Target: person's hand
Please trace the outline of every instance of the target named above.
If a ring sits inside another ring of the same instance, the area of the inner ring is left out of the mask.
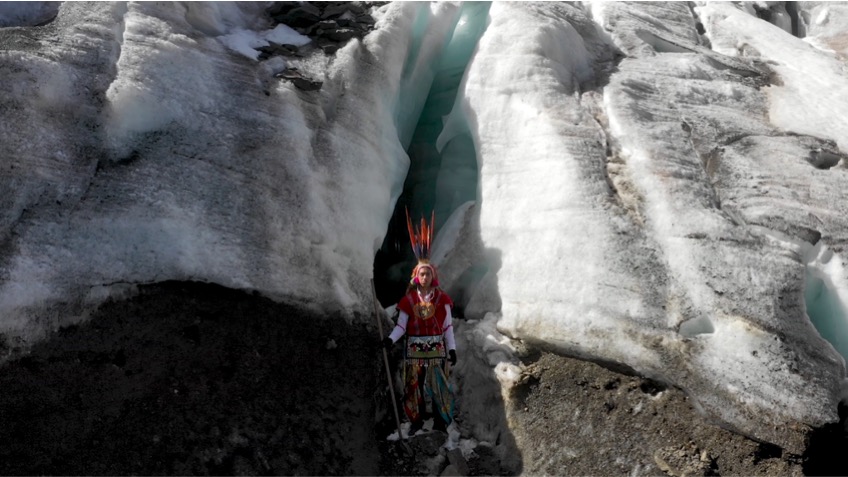
[[[394,344],[390,337],[385,337],[381,342],[382,347],[386,349],[386,350],[390,350]]]
[[[457,358],[455,350],[451,349],[450,351],[449,349],[449,360],[452,366],[456,364],[457,360]]]

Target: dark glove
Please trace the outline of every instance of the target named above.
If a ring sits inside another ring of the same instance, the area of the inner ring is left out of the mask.
[[[455,350],[451,349],[448,353],[449,353],[449,360],[452,366],[456,364],[457,360],[457,358]]]
[[[381,342],[382,347],[388,350],[390,350],[394,344],[390,337],[385,337]]]

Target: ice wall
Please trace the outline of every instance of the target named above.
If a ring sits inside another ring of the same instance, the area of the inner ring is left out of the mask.
[[[281,300],[348,316],[368,311],[373,254],[381,241],[409,164],[398,132],[412,117],[397,122],[401,102],[423,102],[429,82],[424,70],[446,42],[458,8],[451,4],[399,3],[372,10],[378,21],[376,30],[327,57],[318,49],[286,62],[323,80],[322,90],[308,93],[274,77],[280,62],[259,63],[232,49],[232,34],[265,35],[270,29],[262,3],[66,3],[62,4],[57,19],[44,27],[2,30],[4,49],[0,51],[2,156],[7,166],[0,173],[4,191],[0,229],[3,246],[0,264],[0,330],[12,347],[22,347],[48,331],[84,316],[87,309],[113,294],[132,290],[134,285],[167,280],[200,280],[258,292]]]
[[[272,34],[260,3],[66,3],[48,25],[0,29],[0,136],[2,196],[0,200],[0,327],[8,352],[83,316],[90,307],[140,284],[169,280],[209,281],[351,318],[371,312],[369,282],[374,254],[382,242],[411,164],[406,147],[426,148],[440,161],[425,183],[433,207],[441,210],[436,253],[443,281],[470,322],[463,339],[478,363],[459,374],[491,366],[506,391],[520,376],[520,365],[503,335],[536,346],[620,366],[684,389],[705,413],[727,426],[800,455],[813,428],[834,422],[845,369],[838,328],[821,324],[845,310],[846,273],[843,264],[848,236],[845,160],[844,53],[839,48],[843,10],[814,4],[779,10],[769,23],[741,5],[666,3],[493,3],[488,11],[478,4],[399,2],[373,8],[377,29],[328,57],[316,49],[306,55],[260,63],[250,55],[250,42]],[[324,81],[320,91],[303,91],[273,76],[287,65]],[[416,143],[416,130],[430,134]]]
[[[466,124],[448,120],[464,72],[480,37],[487,25],[489,2],[466,2],[457,9],[456,21],[440,53],[430,59],[424,77],[431,80],[425,101],[421,104],[410,103],[402,96],[403,111],[416,107],[415,121],[406,121],[415,128],[400,127],[401,140],[407,147],[410,163],[402,192],[395,206],[386,236],[375,260],[375,280],[380,299],[387,305],[394,303],[403,294],[408,282],[408,275],[416,262],[408,244],[409,239],[406,224],[406,209],[415,217],[426,216],[435,213],[437,230],[441,229],[454,210],[467,201],[477,199],[477,167],[475,151]],[[408,88],[422,84],[418,81],[408,83]],[[448,137],[441,144],[438,137]]]
[[[467,302],[472,319],[497,311],[499,330],[515,338],[603,362],[613,362],[685,389],[703,411],[735,430],[779,445],[795,454],[803,451],[809,429],[834,421],[845,371],[843,358],[819,335],[806,313],[809,308],[835,310],[845,273],[830,267],[832,293],[807,287],[808,271],[816,269],[806,254],[819,240],[838,254],[845,245],[845,172],[840,145],[843,123],[837,113],[826,127],[819,118],[828,117],[817,94],[846,84],[836,58],[813,48],[792,34],[728,4],[703,6],[696,14],[684,3],[644,4],[612,3],[580,5],[495,3],[490,12],[490,24],[467,71],[458,107],[470,126],[479,163],[480,201],[464,211],[462,241],[445,258],[454,280],[477,259],[490,267]],[[805,64],[823,72],[814,85],[795,76]],[[728,55],[722,44],[736,44],[739,54]],[[697,33],[701,22],[713,44]],[[795,110],[795,122],[782,113]]]

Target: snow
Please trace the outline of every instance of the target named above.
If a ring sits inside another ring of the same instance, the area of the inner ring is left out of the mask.
[[[272,29],[260,19],[261,3],[129,4],[119,23],[84,16],[81,5],[64,5],[98,27],[56,36],[65,43],[50,60],[26,53],[4,56],[15,68],[10,122],[39,126],[39,142],[19,130],[4,131],[26,176],[8,182],[14,200],[3,218],[4,235],[28,209],[28,222],[9,237],[16,254],[3,257],[0,309],[3,333],[35,337],[62,323],[45,323],[44,310],[80,295],[93,302],[136,284],[168,280],[204,280],[331,312],[371,315],[372,262],[411,164],[405,150],[422,115],[444,126],[435,143],[444,167],[436,174],[441,226],[432,252],[437,265],[462,246],[464,226],[478,218],[490,286],[498,302],[463,329],[457,375],[482,379],[491,373],[503,393],[521,380],[518,339],[584,357],[626,364],[641,373],[695,386],[699,399],[717,409],[732,401],[816,420],[827,412],[829,384],[812,383],[788,364],[798,351],[775,341],[774,329],[805,333],[803,320],[786,320],[777,312],[746,315],[744,307],[770,293],[806,274],[806,307],[812,321],[844,356],[848,283],[843,258],[823,244],[802,243],[729,220],[733,206],[717,212],[708,195],[724,193],[725,206],[754,181],[735,185],[706,184],[701,163],[670,166],[662,160],[700,161],[691,143],[679,143],[678,117],[649,131],[631,117],[619,83],[596,76],[596,65],[614,63],[616,51],[608,34],[597,29],[617,5],[593,3],[590,12],[571,4],[494,2],[491,7],[473,4],[397,2],[372,11],[379,27],[362,40],[353,40],[332,58],[278,59],[258,64],[256,47],[272,42],[305,45],[310,41],[282,24]],[[758,55],[782,80],[767,87],[769,124],[751,134],[765,137],[777,130],[827,137],[848,148],[848,87],[840,58],[728,4],[708,3],[697,8],[715,50],[728,55]],[[751,164],[757,175],[795,169],[807,196],[797,200],[818,214],[838,243],[838,208],[825,202],[839,195],[841,180],[777,161],[801,156],[797,149],[783,150],[769,137],[768,164]],[[653,36],[646,42],[661,50],[651,64],[686,72],[701,87],[677,93],[732,98],[750,93],[740,85],[722,85],[695,55]],[[320,92],[304,93],[268,74],[288,64],[319,74],[325,85]],[[620,205],[609,183],[626,175],[636,212]],[[19,18],[43,6],[1,4],[0,21]],[[50,123],[53,113],[78,106],[83,120]],[[112,63],[68,66],[62,63],[94,61],[78,51],[106,51],[97,60]],[[742,289],[716,292],[715,284],[750,284],[750,301]],[[726,177],[743,176],[744,149]],[[733,424],[746,420],[736,407],[721,416]],[[448,445],[468,450],[470,445],[451,432]],[[103,144],[91,144],[91,125],[101,127]],[[754,206],[736,211],[748,221],[758,218]],[[724,237],[749,247],[711,246]],[[822,8],[815,23],[824,26],[832,15]],[[748,122],[742,113],[715,118]],[[619,70],[643,65],[632,57]],[[722,294],[740,297],[735,309]],[[72,208],[52,205],[69,197]],[[814,356],[826,365],[830,353]]]
[[[495,313],[489,313],[480,322],[472,322],[473,326],[466,332],[466,337],[473,345],[475,350],[480,350],[485,358],[487,365],[494,369],[496,376],[504,389],[509,389],[517,382],[521,373],[521,365],[516,355],[516,349],[511,340],[496,329],[500,316]]]
[[[384,236],[391,211],[403,185],[408,163],[395,122],[402,87],[407,89],[403,101],[423,101],[429,82],[418,90],[408,86],[421,78],[403,76],[405,62],[414,56],[421,59],[419,69],[443,50],[458,8],[394,2],[371,11],[381,28],[350,42],[329,60],[319,50],[313,58],[287,59],[286,63],[319,72],[325,87],[307,95],[272,75],[281,62],[252,63],[221,43],[222,35],[245,42],[254,36],[273,41],[304,42],[283,26],[271,29],[250,11],[264,10],[264,4],[226,4],[130,3],[125,10],[99,4],[92,8],[70,2],[64,5],[72,21],[61,24],[63,42],[49,61],[27,53],[4,56],[17,67],[14,86],[22,91],[12,99],[16,113],[8,119],[44,126],[37,143],[21,128],[5,132],[4,151],[12,151],[22,170],[37,171],[7,185],[16,201],[4,214],[4,228],[28,208],[62,203],[79,204],[69,216],[47,213],[21,233],[20,240],[30,246],[4,262],[4,276],[15,277],[0,284],[2,331],[34,340],[62,322],[34,318],[65,295],[103,297],[105,284],[148,283],[163,280],[200,280],[245,290],[353,319],[357,310],[371,317],[370,286],[374,255]],[[421,43],[413,56],[410,30],[417,15],[425,15]],[[60,96],[80,118],[64,122],[51,99]],[[77,56],[77,49],[115,54]],[[58,183],[69,197],[51,193]],[[74,307],[63,320],[76,320]],[[78,158],[78,151],[98,151]],[[360,67],[367,56],[370,68]],[[90,134],[94,125],[102,134]]]
[[[289,44],[297,46],[301,46],[311,43],[311,38],[300,34],[284,24],[278,24],[274,29],[256,32],[258,31],[242,29],[237,29],[230,33],[217,37],[228,48],[256,61],[260,52],[256,48],[267,46],[272,42],[279,44]]]
[[[754,207],[722,207],[753,183],[712,184],[693,139],[681,133],[697,113],[700,128],[726,130],[765,138],[782,129],[803,133],[802,127],[828,131],[825,137],[837,140],[847,137],[838,117],[825,129],[828,118],[820,103],[829,87],[842,97],[838,62],[781,29],[724,4],[702,7],[728,10],[728,15],[746,17],[734,34],[743,35],[759,27],[757,41],[792,44],[808,71],[826,68],[822,84],[807,83],[787,57],[782,67],[795,77],[783,83],[788,93],[814,101],[809,105],[780,103],[779,86],[768,86],[769,111],[763,107],[764,94],[739,82],[724,81],[707,59],[692,52],[704,47],[682,41],[697,36],[689,11],[664,11],[665,15],[681,14],[671,34],[682,46],[671,49],[658,40],[651,56],[623,60],[600,99],[588,92],[596,80],[592,66],[604,61],[614,49],[584,11],[561,4],[521,5],[504,2],[492,4],[489,24],[466,71],[455,106],[446,120],[439,145],[469,130],[479,166],[479,232],[495,276],[491,280],[501,306],[486,317],[473,341],[483,350],[504,389],[513,385],[521,369],[512,367],[514,357],[498,335],[484,331],[493,322],[502,336],[553,347],[574,355],[625,363],[643,374],[681,384],[707,411],[754,433],[770,433],[769,439],[783,439],[763,422],[779,423],[786,416],[802,416],[807,423],[833,419],[835,381],[822,384],[813,374],[845,372],[835,360],[800,313],[804,271],[795,246],[766,241],[765,233],[733,223],[733,213],[742,213],[748,222],[756,218]],[[791,177],[810,177],[809,164],[799,164],[797,150],[769,149],[766,139],[751,174],[760,174],[791,189],[821,182]],[[829,205],[816,202],[836,193],[774,198],[769,214],[780,214],[780,206],[797,197],[797,208],[823,217]],[[633,200],[635,214],[611,205],[608,179],[630,187],[618,195]],[[591,9],[595,19],[632,13],[611,4]],[[776,333],[792,337],[796,351],[774,345]],[[446,225],[446,242],[453,242],[457,225],[452,217]],[[821,187],[838,190],[839,174],[831,174]],[[793,367],[794,352],[816,356]],[[607,114],[608,132],[596,120],[598,109]],[[732,150],[738,137],[714,138]],[[791,123],[777,116],[791,108],[796,115]],[[777,292],[791,294],[783,303],[768,297]],[[788,169],[775,158],[792,163],[793,176],[780,175]],[[837,241],[845,236],[837,223],[831,232]],[[625,181],[612,173],[615,158]],[[744,43],[755,50],[761,47],[745,35]],[[738,177],[732,169],[714,177]],[[770,413],[768,419],[751,419],[760,412]],[[647,73],[666,67],[666,76]],[[780,64],[781,57],[763,56]]]
[[[182,7],[185,8],[184,18],[186,22],[199,31],[208,36],[219,36],[233,31],[261,27],[265,22],[263,16],[266,5],[264,2],[188,2]]]
[[[744,47],[747,55],[754,54],[776,71],[783,84],[769,86],[770,120],[774,125],[797,134],[806,134],[828,138],[836,142],[842,150],[848,150],[848,84],[843,61],[830,52],[820,50],[807,41],[796,38],[782,29],[736,9],[730,3],[710,2],[696,9],[703,23],[714,50],[730,56],[741,55]],[[815,21],[820,24],[819,18],[828,13],[824,8]]]
[[[574,97],[580,83],[593,79],[591,65],[597,46],[585,40],[565,18],[575,13],[567,7],[557,6],[552,14],[509,3],[496,3],[491,6],[489,26],[468,69],[452,118],[466,118],[474,139],[480,171],[481,237],[485,246],[500,252],[502,261],[496,283],[504,306],[498,327],[509,335],[572,347],[589,348],[607,354],[642,356],[636,361],[655,362],[653,353],[637,344],[621,345],[628,342],[626,327],[630,316],[649,318],[638,289],[640,285],[624,266],[625,257],[618,255],[625,247],[616,246],[618,222],[603,209],[609,191],[601,167],[605,144],[580,137],[604,137],[593,117],[582,111]],[[601,328],[613,341],[612,347],[589,338]],[[611,303],[604,296],[614,292],[618,299]],[[587,28],[594,29],[589,18],[584,19]],[[510,381],[509,371],[499,374]],[[525,41],[513,41],[520,35]]]
[[[125,23],[123,52],[117,64],[118,76],[106,92],[109,118],[107,125],[107,134],[119,157],[124,156],[133,145],[134,140],[141,135],[158,130],[174,123],[195,123],[200,111],[217,109],[213,98],[217,85],[215,71],[208,57],[198,50],[198,42],[186,36],[175,34],[167,36],[162,30],[168,28],[164,22],[140,8],[130,8],[123,19]],[[183,88],[190,83],[191,89]],[[178,91],[177,96],[169,96]]]
[[[813,23],[810,27],[810,36],[802,40],[725,4],[709,3],[696,9],[702,19],[714,49],[728,55],[754,55],[777,73],[779,82],[768,87],[770,121],[784,130],[834,140],[842,151],[848,148],[848,81],[843,59],[826,47],[828,38],[834,34],[834,30],[826,26],[830,12],[828,5],[815,6]],[[848,278],[841,258],[821,241],[813,245],[807,243],[797,244],[798,251],[806,265],[805,303],[809,317],[821,335],[829,341],[844,358],[848,357]],[[839,15],[832,20],[836,29],[845,24],[845,15]]]

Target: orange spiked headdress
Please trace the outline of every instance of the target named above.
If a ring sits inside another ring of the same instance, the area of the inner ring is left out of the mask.
[[[434,212],[431,213],[431,219],[429,223],[422,217],[419,224],[414,225],[411,219],[407,207],[406,214],[408,231],[413,252],[418,260],[418,264],[414,267],[411,279],[411,283],[417,284],[417,276],[418,270],[422,267],[426,267],[430,268],[433,274],[433,286],[439,286],[436,267],[430,263],[430,250],[433,239],[433,235],[435,222]]]
[[[414,226],[411,219],[407,207],[406,212],[407,224],[411,245],[414,253],[419,263],[429,263],[430,257],[430,249],[433,237],[434,213],[432,213],[429,225],[426,220],[422,217],[420,221],[420,226],[416,225]]]

